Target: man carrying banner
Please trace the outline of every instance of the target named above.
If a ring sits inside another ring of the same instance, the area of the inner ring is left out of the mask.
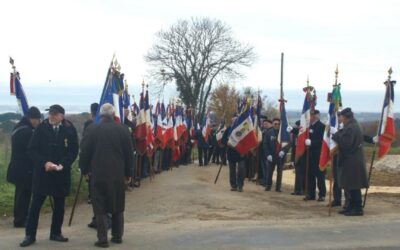
[[[361,190],[363,188],[367,188],[368,184],[363,147],[363,134],[359,124],[354,117],[352,110],[349,108],[345,108],[340,113],[340,118],[344,125],[343,128],[337,131],[332,126],[330,133],[333,134],[332,139],[338,144],[338,174],[340,187],[349,192],[350,196],[349,206],[344,215],[349,216],[362,216],[363,214]]]
[[[308,186],[307,195],[304,200],[316,200],[316,186],[318,186],[319,193],[318,196],[319,196],[318,201],[324,201],[326,196],[325,173],[319,169],[319,163],[321,148],[325,127],[325,126],[320,120],[320,112],[316,109],[311,112],[310,122],[309,137],[306,141],[306,145],[309,146],[310,159],[308,175],[306,178],[308,178]]]

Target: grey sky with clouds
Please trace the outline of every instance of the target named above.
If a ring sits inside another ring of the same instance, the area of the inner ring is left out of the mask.
[[[72,0],[68,1],[21,1],[16,0],[0,2],[0,29],[3,34],[0,49],[0,86],[8,86],[10,67],[8,60],[9,54],[15,59],[17,67],[22,75],[22,82],[25,88],[32,86],[42,86],[46,88],[56,88],[61,85],[78,87],[84,85],[102,88],[111,56],[115,52],[133,92],[138,90],[143,77],[146,81],[147,66],[143,59],[154,40],[154,34],[161,29],[166,29],[178,19],[187,19],[191,17],[207,17],[219,19],[227,23],[232,29],[236,38],[255,47],[258,59],[252,68],[243,70],[247,78],[233,82],[236,87],[249,86],[271,89],[279,89],[280,65],[280,53],[285,52],[285,69],[284,76],[285,90],[299,90],[299,96],[309,74],[311,84],[325,96],[334,81],[334,71],[337,63],[339,67],[339,80],[343,85],[343,91],[352,90],[366,90],[375,91],[383,98],[383,82],[386,78],[388,67],[393,66],[393,79],[398,79],[400,68],[400,15],[400,1],[391,0],[371,1],[346,1],[342,0],[332,1],[227,1],[223,0],[181,1],[133,1],[129,0],[85,1]]]

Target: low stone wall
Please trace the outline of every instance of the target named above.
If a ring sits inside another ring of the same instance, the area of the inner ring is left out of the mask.
[[[386,156],[379,160],[374,164],[374,168],[380,170],[389,172],[400,173],[400,155],[386,155]],[[370,167],[368,166],[367,166],[368,168]]]

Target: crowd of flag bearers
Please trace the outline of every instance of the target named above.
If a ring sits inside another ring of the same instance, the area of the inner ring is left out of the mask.
[[[340,213],[349,216],[364,215],[361,189],[368,188],[371,172],[367,173],[363,151],[364,142],[374,143],[380,159],[387,153],[395,136],[393,115],[394,89],[395,82],[389,78],[385,81],[386,91],[378,134],[373,138],[364,135],[350,108],[343,108],[337,76],[332,92],[328,96],[328,118],[325,125],[320,120],[320,111],[316,109],[317,102],[316,89],[308,84],[304,89],[305,96],[300,120],[290,125],[286,113],[282,80],[278,117],[268,117],[263,113],[262,101],[260,95],[254,101],[246,97],[237,101],[237,110],[227,123],[224,116],[218,124],[213,123],[208,112],[202,120],[193,108],[184,106],[178,99],[165,104],[163,100],[158,100],[155,105],[151,105],[149,93],[143,82],[139,102],[131,102],[127,84],[114,57],[108,71],[100,102],[90,105],[91,119],[85,123],[80,156],[79,167],[89,183],[89,198],[93,206],[94,216],[88,227],[97,228],[98,241],[94,244],[99,247],[108,247],[107,227],[111,227],[112,243],[122,244],[125,192],[138,187],[143,177],[153,179],[157,173],[195,162],[193,149],[197,148],[198,165],[203,167],[213,163],[229,166],[229,182],[231,191],[244,192],[245,178],[253,180],[267,191],[282,192],[282,178],[285,168],[294,168],[295,174],[294,191],[290,194],[303,196],[304,201],[316,200],[322,202],[327,199],[326,176],[330,181],[329,194],[333,192],[333,200],[329,197],[329,208],[344,205]],[[11,75],[11,93],[15,94],[24,116],[12,133],[13,152],[9,169],[8,180],[16,185],[16,193],[14,215],[14,227],[26,227],[26,237],[20,245],[24,247],[35,243],[40,209],[47,196],[52,197],[53,219],[49,240],[63,242],[69,241],[61,232],[64,214],[64,199],[69,194],[71,165],[78,154],[79,148],[76,131],[73,124],[64,118],[65,110],[61,105],[52,105],[49,109],[49,118],[38,124],[41,115],[37,108],[29,106],[13,62],[14,71]],[[342,191],[346,199],[342,205]],[[31,194],[33,198],[28,212]],[[273,179],[276,170],[275,184]]]

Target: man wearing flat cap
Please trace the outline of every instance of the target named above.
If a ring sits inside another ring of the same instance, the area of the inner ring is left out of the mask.
[[[32,183],[33,163],[28,155],[28,145],[35,128],[39,125],[41,116],[39,109],[35,107],[31,107],[14,128],[12,133],[11,140],[12,149],[11,158],[8,168],[7,175],[7,181],[15,185],[14,206],[14,227],[20,228],[24,228],[26,223],[32,190]]]
[[[29,212],[26,228],[26,237],[20,245],[23,248],[32,244],[36,241],[36,234],[39,218],[41,208],[47,196],[52,197],[54,202],[52,220],[49,239],[53,241],[64,242],[69,240],[62,235],[61,228],[63,223],[65,198],[70,193],[71,177],[71,166],[77,156],[79,148],[77,133],[75,128],[72,123],[64,118],[65,111],[62,106],[55,104],[48,109],[49,113],[48,119],[45,119],[36,129],[31,139],[28,147],[28,151],[34,165],[33,172],[32,192],[33,194],[32,203]]]
[[[340,112],[339,118],[343,124],[343,128],[337,131],[335,128],[331,127],[330,133],[333,134],[332,138],[338,145],[338,175],[339,187],[342,188],[349,193],[349,206],[343,211],[341,213],[347,216],[363,216],[361,189],[368,187],[368,182],[363,147],[364,138],[361,127],[354,117],[352,110],[350,108],[346,108]]]

